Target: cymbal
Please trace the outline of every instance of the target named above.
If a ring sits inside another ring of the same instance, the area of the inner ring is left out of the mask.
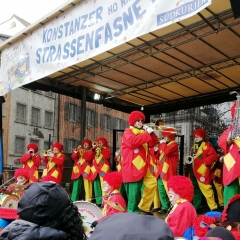
[[[0,193],[7,194],[8,195],[12,195],[12,192],[6,189],[2,188],[0,188]]]

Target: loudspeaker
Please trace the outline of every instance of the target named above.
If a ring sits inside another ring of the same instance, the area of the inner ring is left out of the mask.
[[[230,0],[232,11],[235,19],[240,17],[240,1],[238,0]]]

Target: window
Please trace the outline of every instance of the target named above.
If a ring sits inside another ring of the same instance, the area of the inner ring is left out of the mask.
[[[40,109],[33,107],[32,108],[31,123],[32,124],[38,126],[40,126]]]
[[[111,130],[112,129],[111,122],[111,116],[106,114],[101,114],[101,129],[107,130]]]
[[[30,139],[30,143],[36,144],[39,148],[39,140],[35,139]]]
[[[19,155],[23,155],[24,154],[26,150],[25,149],[25,138],[23,137],[16,137],[15,140],[15,154]]]
[[[45,113],[44,126],[48,128],[52,128],[53,122],[53,112],[47,111],[45,111]]]
[[[18,103],[17,102],[16,111],[16,121],[17,121],[21,122],[26,123],[26,105]]]
[[[87,109],[86,114],[86,122],[87,126],[98,127],[98,113],[96,111],[89,109]]]
[[[80,123],[81,119],[80,110],[80,106],[72,103],[66,102],[65,105],[65,119],[72,122]]]
[[[182,126],[180,125],[176,125],[175,127],[177,130],[177,134],[180,135],[182,134]]]
[[[49,141],[44,141],[44,144],[43,149],[46,150],[50,149],[52,147],[50,146],[49,145]]]
[[[65,137],[64,142],[64,152],[67,153],[72,153],[74,148],[76,148],[79,144],[80,146],[80,141],[75,139],[66,139]]]
[[[116,124],[116,129],[120,129],[118,130],[122,129],[122,119],[118,119],[117,117]]]

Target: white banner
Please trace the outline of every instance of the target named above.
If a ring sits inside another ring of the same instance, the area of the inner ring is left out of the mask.
[[[89,1],[83,1],[78,5],[64,13],[18,41],[14,44],[4,49],[1,54],[0,93],[1,96],[16,88],[37,80],[65,68],[95,56],[142,35],[161,28],[189,17],[195,14],[211,4],[211,0],[111,0],[91,0]]]

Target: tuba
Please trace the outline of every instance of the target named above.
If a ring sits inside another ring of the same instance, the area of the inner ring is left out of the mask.
[[[184,163],[187,164],[192,164],[195,158],[196,152],[197,154],[198,146],[197,144],[194,144],[191,149],[190,152],[191,153],[184,158]]]
[[[240,140],[240,94],[235,91],[229,93],[232,94],[237,94],[236,106],[235,111],[233,122],[233,128],[231,132],[230,136],[232,140]]]

